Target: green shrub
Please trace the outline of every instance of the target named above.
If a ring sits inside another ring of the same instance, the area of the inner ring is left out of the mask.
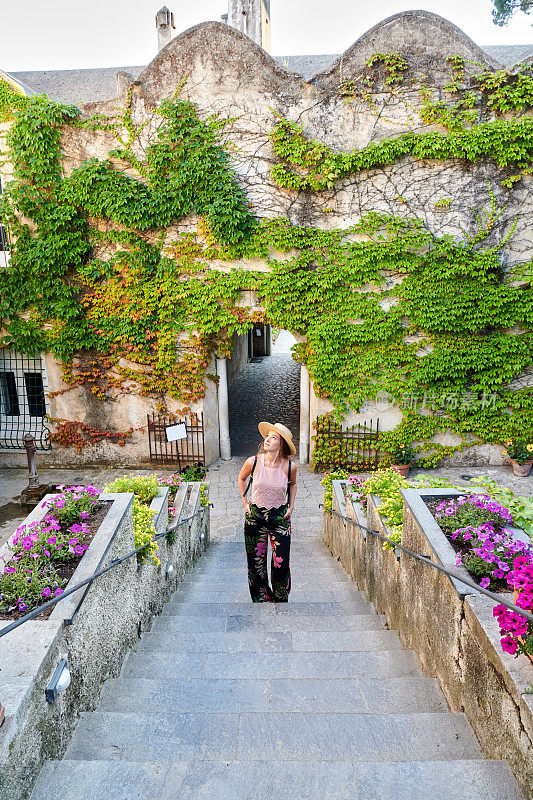
[[[142,503],[149,504],[159,493],[160,488],[157,476],[152,477],[139,475],[137,476],[125,476],[116,479],[104,487],[104,492],[115,493],[132,492]]]
[[[157,544],[153,541],[156,531],[153,522],[154,511],[149,508],[149,503],[159,494],[160,488],[157,476],[126,476],[116,479],[104,487],[104,491],[112,493],[132,492],[134,496],[132,511],[133,515],[133,528],[135,549],[150,542],[151,544],[138,554],[137,558],[139,563],[149,560],[156,566],[160,566],[160,562],[156,555],[158,548]]]

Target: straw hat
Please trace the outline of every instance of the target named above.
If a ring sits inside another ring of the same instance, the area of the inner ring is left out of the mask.
[[[263,438],[267,437],[270,431],[274,431],[278,432],[288,445],[292,456],[296,453],[296,449],[292,439],[293,439],[291,431],[287,427],[280,423],[276,423],[272,424],[267,422],[261,422],[258,426],[260,432]]]

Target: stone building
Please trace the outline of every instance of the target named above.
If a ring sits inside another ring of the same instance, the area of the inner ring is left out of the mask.
[[[53,100],[78,104],[84,119],[96,114],[111,116],[128,103],[136,126],[150,121],[153,110],[180,87],[204,116],[213,114],[236,119],[224,135],[231,146],[232,162],[248,200],[259,218],[285,217],[294,225],[332,231],[350,228],[366,213],[413,214],[436,236],[476,236],[476,219],[471,210],[488,207],[492,201],[501,209],[493,236],[504,240],[512,223],[513,234],[502,250],[504,268],[531,260],[533,242],[530,222],[533,203],[530,178],[526,173],[511,193],[501,186],[501,170],[489,159],[469,164],[454,157],[444,162],[407,156],[382,167],[344,177],[325,192],[292,192],[277,185],[270,172],[274,159],[269,134],[280,117],[300,123],[308,137],[343,153],[420,128],[421,89],[429,82],[443,96],[451,76],[446,57],[458,57],[490,72],[519,63],[533,64],[533,47],[479,47],[452,23],[434,14],[414,10],[388,18],[364,34],[342,55],[274,58],[270,55],[270,5],[268,0],[231,0],[226,22],[205,22],[174,37],[174,16],[164,7],[156,17],[159,51],[149,65],[107,69],[15,73],[3,78],[27,95],[44,92]],[[22,465],[21,438],[29,430],[46,447],[45,411],[53,418],[81,422],[99,431],[136,431],[119,446],[111,439],[78,450],[55,445],[41,454],[42,463],[145,463],[150,455],[146,416],[158,410],[154,397],[133,391],[121,393],[110,403],[99,401],[87,386],[77,385],[68,391],[59,361],[48,352],[30,355],[12,350],[8,338],[0,354],[0,465]],[[214,354],[205,373],[217,375],[218,381],[206,380],[205,396],[192,404],[192,412],[202,414],[206,464],[230,455],[227,386],[253,355],[249,336],[257,323],[250,324],[250,333],[233,336],[233,355],[228,369],[226,356]],[[338,88],[357,82],[373,55],[399,52],[408,66],[408,80],[396,94],[384,87],[375,91],[373,104],[358,99],[351,102]],[[105,131],[88,132],[76,128],[64,130],[62,143],[67,174],[90,159],[107,160],[114,141]],[[301,458],[305,461],[315,419],[332,408],[330,403],[318,394],[306,368],[301,366]],[[381,398],[367,400],[359,410],[347,413],[346,425],[379,417],[381,430],[391,430],[402,420],[402,409]],[[486,442],[454,456],[460,461],[500,463],[502,448]],[[190,215],[170,226],[176,235],[197,229],[198,217]],[[266,272],[269,268],[265,259],[235,260],[230,266]],[[9,244],[0,225],[0,267],[9,264]],[[260,304],[253,292],[244,292],[241,304],[253,312]],[[177,398],[165,397],[165,407],[172,415],[184,406]],[[4,163],[0,177],[4,187],[11,178],[11,166]],[[519,386],[529,385],[528,370],[516,378]],[[440,442],[454,444],[454,434],[442,433]],[[298,341],[305,341],[305,333],[293,331]],[[227,271],[227,264],[215,263],[212,267]],[[268,336],[268,325],[260,330]]]

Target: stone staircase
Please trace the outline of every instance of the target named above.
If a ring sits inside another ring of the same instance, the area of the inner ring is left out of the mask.
[[[423,676],[414,653],[402,650],[397,634],[389,629],[318,540],[293,536],[292,555],[293,590],[288,604],[251,604],[248,593],[243,542],[215,542],[189,574],[135,652],[130,653],[119,678],[106,684],[97,710],[82,715],[63,760],[45,763],[31,800],[270,800],[497,800],[518,800],[522,797],[506,762],[485,760],[465,715],[450,713],[436,681]]]

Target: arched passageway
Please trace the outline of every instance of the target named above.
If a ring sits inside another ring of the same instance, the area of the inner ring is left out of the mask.
[[[298,455],[300,415],[300,365],[293,360],[290,349],[296,341],[289,331],[282,331],[272,340],[271,355],[249,361],[230,381],[228,394],[229,398],[229,415],[232,456],[248,456],[255,453],[261,440],[257,426],[260,421],[281,422],[291,430]]]

